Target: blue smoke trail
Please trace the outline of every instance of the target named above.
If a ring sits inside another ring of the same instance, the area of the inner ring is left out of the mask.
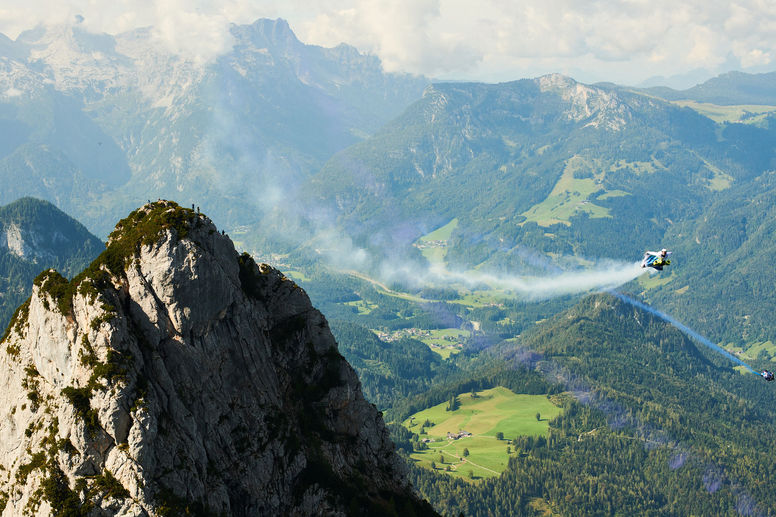
[[[712,350],[724,356],[734,362],[744,367],[753,374],[760,375],[749,365],[722,348],[683,324],[679,322],[672,317],[647,305],[613,290],[608,290],[608,292],[623,301],[648,312],[660,318],[669,323],[688,336]]]

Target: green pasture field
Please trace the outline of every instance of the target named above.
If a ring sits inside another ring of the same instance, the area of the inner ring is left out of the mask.
[[[418,241],[426,242],[431,241],[447,241],[451,238],[452,233],[458,226],[459,222],[457,218],[453,218],[450,222],[439,228],[419,238]]]
[[[724,171],[693,151],[692,154],[697,158],[702,161],[707,168],[713,173],[713,177],[708,180],[707,187],[709,190],[716,191],[721,191],[730,187],[733,182],[734,178],[729,174]]]
[[[508,446],[516,453],[507,441],[521,435],[547,435],[550,421],[562,412],[561,408],[557,407],[544,395],[515,394],[503,386],[479,392],[474,399],[469,392],[458,395],[460,406],[454,411],[446,411],[447,402],[416,413],[402,423],[406,428],[415,433],[420,433],[421,427],[426,420],[434,423],[419,437],[431,439],[427,450],[413,453],[411,459],[425,468],[431,468],[431,463],[435,462],[437,471],[446,471],[447,466],[452,467],[449,474],[469,480],[469,470],[478,479],[498,476],[506,468],[509,457]],[[463,437],[456,440],[447,438],[447,432],[456,433],[463,430],[472,433],[472,437]],[[497,440],[496,435],[503,432],[504,440]],[[464,457],[463,448],[468,449],[469,455]],[[539,422],[536,418],[537,411],[542,416]]]
[[[749,344],[745,349],[743,355],[752,359],[757,359],[760,354],[764,352],[767,356],[771,358],[771,361],[776,361],[776,344],[775,344],[769,340],[762,342],[756,342]]]
[[[378,307],[377,304],[371,303],[367,301],[363,300],[355,300],[357,301],[344,302],[344,305],[356,307],[359,315],[368,314]]]
[[[421,253],[426,259],[430,264],[444,264],[447,252],[447,248],[443,246],[436,247],[426,247],[421,249]]]
[[[619,197],[623,197],[631,195],[631,194],[625,191],[615,189],[615,190],[608,191],[596,197],[597,200],[603,200],[611,198]]]
[[[665,271],[654,274],[650,274],[645,269],[645,273],[639,276],[637,280],[640,286],[647,290],[659,287],[669,283],[675,278],[673,273],[666,274]]]
[[[742,346],[738,346],[731,344],[723,345],[723,347],[735,355],[740,355],[742,360],[753,360],[760,359],[761,354],[763,354],[772,362],[776,362],[776,344],[769,340],[767,341],[758,341],[746,343]]]
[[[418,244],[421,250],[421,254],[432,264],[443,264],[447,253],[447,242],[450,238],[453,232],[458,226],[459,220],[455,218],[441,227],[417,239],[416,243]],[[431,245],[432,242],[440,244]]]
[[[429,330],[430,336],[420,340],[431,348],[431,350],[440,355],[443,359],[447,359],[450,355],[459,353],[461,349],[455,348],[451,348],[450,346],[470,336],[470,331],[454,328],[449,328],[445,329],[435,329]],[[444,338],[449,337],[453,338],[454,342]]]
[[[740,374],[745,375],[749,375],[750,373],[748,369],[746,367],[742,366],[738,365],[740,366],[735,366],[732,368],[740,373]]]
[[[725,190],[731,186],[732,182],[732,177],[726,174],[715,173],[714,177],[709,180],[707,185],[708,189],[716,192],[719,191]]]
[[[584,212],[592,218],[598,218],[611,217],[608,209],[594,204],[589,200],[591,195],[604,189],[602,185],[593,178],[576,179],[574,172],[589,165],[580,156],[574,156],[567,161],[563,174],[545,200],[521,214],[526,217],[526,222],[532,221],[544,227],[560,223],[569,225],[571,216]]]

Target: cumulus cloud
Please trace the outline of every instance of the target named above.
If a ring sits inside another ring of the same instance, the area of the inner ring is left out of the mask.
[[[337,9],[326,10],[302,26],[303,37],[309,41],[326,45],[334,45],[342,41],[379,55],[386,71],[406,71],[415,73],[432,74],[443,71],[468,69],[482,58],[482,49],[468,43],[461,33],[444,24],[455,21],[454,14],[448,13],[449,4],[446,8],[440,0],[395,0],[391,2],[376,0],[365,0],[360,2],[349,2]]]
[[[678,3],[667,0],[594,0],[590,2],[571,0],[484,0],[476,5],[458,0],[425,0],[418,2],[396,0],[390,4],[372,1],[358,2],[341,0],[334,8],[322,8],[315,17],[299,28],[303,40],[325,45],[347,42],[380,55],[387,68],[449,78],[506,80],[556,71],[588,70],[587,76],[635,83],[649,75],[674,75],[702,67],[716,73],[732,59],[742,67],[770,65],[776,52],[776,41],[772,37],[776,22],[776,4],[765,0],[742,1],[731,3],[694,0]]]
[[[776,56],[776,3],[770,0],[736,0],[729,2],[654,0],[521,0],[483,0],[475,4],[464,0],[265,0],[258,2],[247,0],[72,0],[66,1],[30,0],[0,6],[0,31],[12,37],[37,22],[58,23],[83,15],[82,24],[91,30],[117,33],[141,26],[153,26],[158,39],[175,51],[207,56],[226,50],[231,42],[228,31],[229,23],[249,23],[260,17],[285,17],[303,42],[331,46],[344,42],[380,56],[387,70],[419,73],[435,77],[481,80],[508,80],[556,71],[571,73],[582,79],[609,80],[632,83],[654,75],[676,75],[700,68],[721,73],[723,66],[760,67],[772,65]]]

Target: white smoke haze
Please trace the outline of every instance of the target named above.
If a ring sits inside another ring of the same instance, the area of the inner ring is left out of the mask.
[[[617,287],[634,279],[644,273],[639,263],[624,263],[606,260],[595,268],[564,272],[556,275],[544,276],[501,275],[477,271],[459,272],[451,272],[444,268],[432,268],[431,272],[441,280],[465,285],[472,287],[483,284],[487,285],[494,289],[502,289],[516,294],[519,298],[534,301],[575,294]]]
[[[496,272],[485,269],[467,269],[451,264],[431,263],[423,259],[409,258],[396,249],[375,250],[362,248],[336,227],[334,214],[321,210],[312,210],[304,214],[297,214],[298,219],[304,219],[313,226],[313,237],[305,236],[296,228],[287,227],[283,231],[288,242],[295,238],[297,243],[315,251],[325,264],[332,269],[366,278],[382,285],[398,285],[397,289],[421,290],[428,287],[497,292],[501,295],[527,301],[539,301],[557,297],[612,289],[635,279],[646,272],[653,273],[651,269],[644,270],[639,262],[629,262],[603,258],[592,261],[592,266],[563,271],[559,269],[542,274],[519,272]]]
[[[371,254],[366,250],[354,244],[351,238],[342,234],[332,226],[328,228],[320,228],[311,242],[314,250],[324,259],[325,263],[334,269],[342,271],[354,271],[364,274],[373,268],[373,260]]]
[[[645,272],[638,262],[632,263],[602,259],[594,267],[538,276],[534,274],[500,273],[477,270],[468,270],[436,264],[419,264],[411,262],[382,262],[379,269],[379,280],[386,283],[396,282],[405,285],[409,284],[417,288],[428,287],[464,288],[472,290],[486,290],[495,291],[526,301],[539,301],[552,298],[614,288],[633,280]]]

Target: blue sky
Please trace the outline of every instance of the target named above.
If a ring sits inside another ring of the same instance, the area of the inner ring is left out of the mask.
[[[12,38],[39,22],[54,23],[72,22],[77,15],[83,16],[83,25],[93,31],[115,33],[141,26],[155,26],[158,37],[176,51],[211,57],[229,47],[228,23],[249,23],[260,17],[285,18],[299,38],[306,43],[331,46],[344,42],[380,57],[386,70],[423,74],[430,77],[495,82],[560,72],[585,82],[608,81],[635,85],[655,76],[674,77],[675,86],[687,86],[727,70],[776,71],[776,3],[772,0],[722,1],[716,0],[527,0],[338,0],[209,0],[62,0],[0,0],[0,31]]]

